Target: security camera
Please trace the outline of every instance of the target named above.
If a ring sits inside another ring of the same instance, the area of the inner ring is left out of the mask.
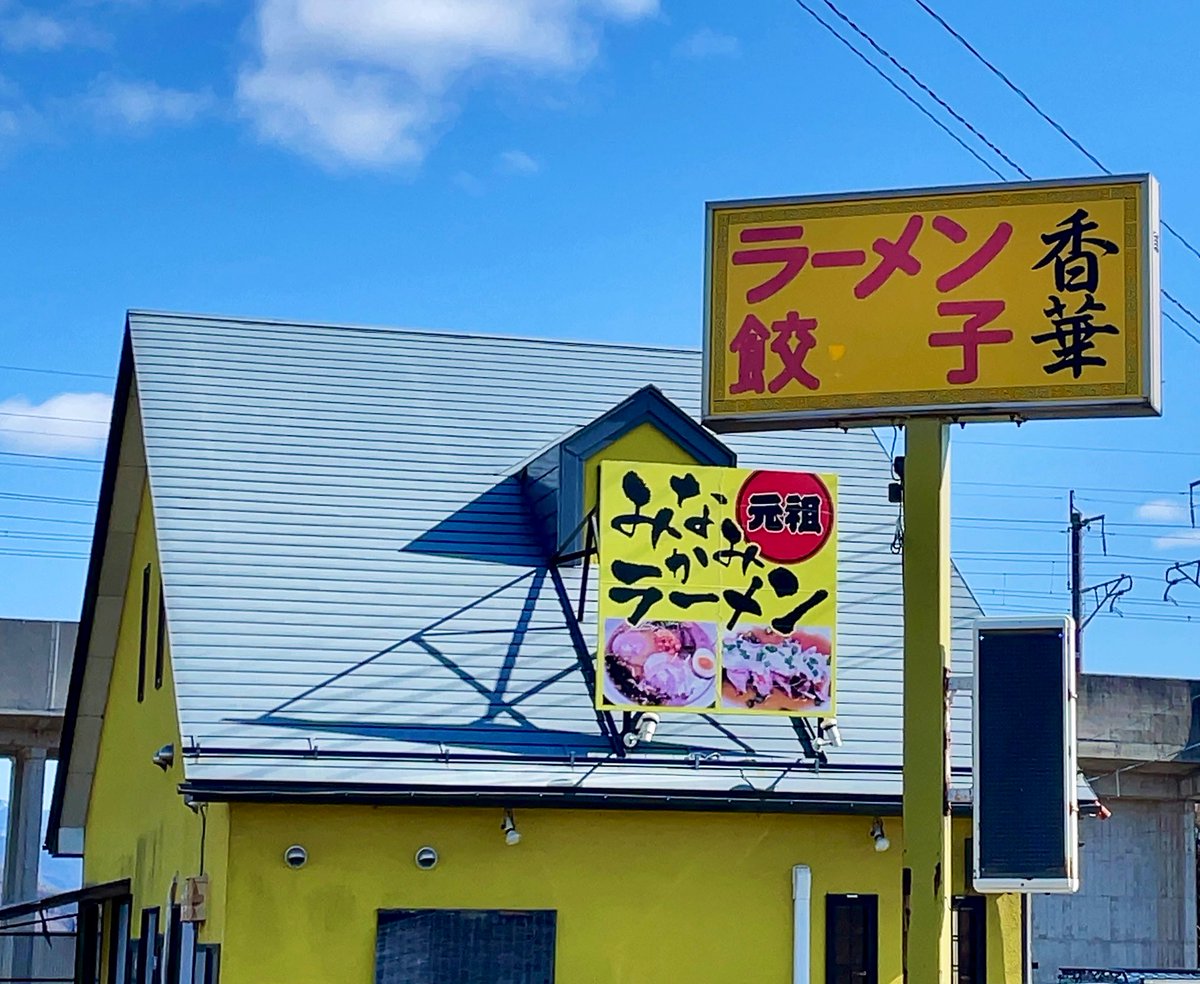
[[[626,748],[633,749],[640,743],[653,741],[660,719],[658,715],[653,713],[642,713],[639,717],[638,723],[634,729],[625,733],[623,740]]]
[[[437,851],[433,847],[427,846],[423,846],[417,850],[414,860],[417,867],[423,870],[429,870],[433,868],[437,865],[439,858]]]
[[[298,845],[292,845],[285,850],[284,855],[284,860],[286,865],[294,870],[302,867],[306,864],[308,857],[306,849],[302,846]]]

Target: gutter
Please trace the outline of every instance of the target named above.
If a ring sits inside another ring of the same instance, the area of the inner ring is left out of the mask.
[[[608,791],[565,788],[512,787],[501,789],[444,789],[426,786],[209,780],[194,780],[180,784],[180,793],[190,802],[237,802],[267,804],[293,804],[466,807],[499,806],[573,809],[584,807],[617,810],[648,810],[901,816],[901,799],[895,796],[803,796],[754,791],[732,794],[728,791],[665,793],[661,791]]]

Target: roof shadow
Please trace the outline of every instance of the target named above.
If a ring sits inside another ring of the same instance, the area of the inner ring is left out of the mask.
[[[448,516],[401,548],[400,552],[449,557],[472,561],[534,568],[545,563],[544,551],[531,522],[520,476],[514,475],[506,478]]]

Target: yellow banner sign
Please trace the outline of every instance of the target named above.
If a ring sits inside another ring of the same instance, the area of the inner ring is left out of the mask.
[[[852,196],[710,204],[708,208],[704,419],[714,430],[737,430],[893,421],[914,414],[966,419],[1157,414],[1160,400],[1157,184],[1149,175],[1054,183],[1029,183]]]
[[[834,707],[837,565],[837,476],[813,473],[608,461],[600,467],[599,532],[600,581],[597,707],[610,710],[832,715]]]

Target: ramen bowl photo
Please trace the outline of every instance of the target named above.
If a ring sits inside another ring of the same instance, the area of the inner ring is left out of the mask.
[[[608,618],[605,625],[604,670],[604,696],[612,704],[652,707],[709,708],[715,705],[717,684],[716,623],[681,621],[646,621],[634,626],[620,618]]]

